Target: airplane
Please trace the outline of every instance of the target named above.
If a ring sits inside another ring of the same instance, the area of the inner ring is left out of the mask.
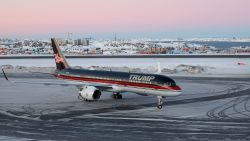
[[[122,99],[122,93],[126,92],[130,92],[141,95],[147,95],[145,96],[152,95],[157,96],[158,101],[157,108],[162,109],[163,105],[163,99],[167,97],[173,96],[177,96],[181,95],[182,91],[181,87],[177,85],[175,81],[171,78],[164,75],[156,74],[132,73],[128,72],[110,71],[97,70],[79,69],[75,69],[69,66],[65,57],[61,51],[58,43],[56,39],[52,37],[51,41],[56,65],[56,70],[54,74],[53,74],[56,78],[60,79],[65,80],[71,84],[78,86],[80,85],[78,98],[88,102],[95,101],[99,100],[101,96],[103,91],[112,92],[112,99]],[[9,81],[9,80],[3,69],[2,69],[5,79]],[[49,84],[55,84],[54,82]],[[71,82],[76,82],[75,84]]]

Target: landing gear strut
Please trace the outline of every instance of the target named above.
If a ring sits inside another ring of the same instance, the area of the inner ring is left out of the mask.
[[[115,92],[112,94],[112,98],[115,99],[122,99],[122,94]]]
[[[162,109],[163,105],[162,107],[163,103],[163,98],[166,98],[162,96],[157,96],[158,100],[157,108],[160,109]]]

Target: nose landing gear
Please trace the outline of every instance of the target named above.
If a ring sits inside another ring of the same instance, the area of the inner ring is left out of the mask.
[[[162,96],[157,96],[158,101],[157,106],[158,109],[162,109],[163,107],[163,98],[166,98]]]

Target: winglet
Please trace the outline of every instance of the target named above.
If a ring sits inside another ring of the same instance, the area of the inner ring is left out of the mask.
[[[2,71],[4,76],[7,81],[9,80],[3,68],[2,67]]]

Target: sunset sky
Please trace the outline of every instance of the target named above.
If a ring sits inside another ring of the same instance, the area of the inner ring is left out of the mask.
[[[71,32],[76,36],[90,36],[98,38],[112,38],[116,32],[118,36],[125,38],[141,38],[145,37],[158,38],[169,38],[182,37],[186,38],[197,37],[250,37],[250,0],[0,0],[0,37],[21,37],[19,38],[31,37],[46,38],[52,36],[67,36],[62,33]]]

